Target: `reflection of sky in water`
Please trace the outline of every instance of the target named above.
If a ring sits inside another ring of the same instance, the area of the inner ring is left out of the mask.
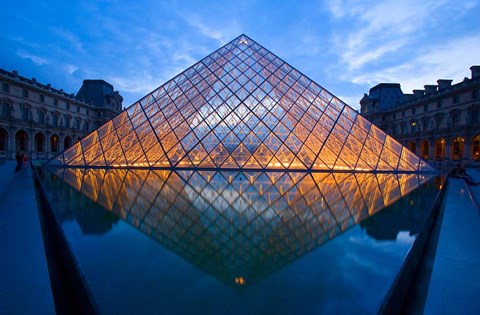
[[[136,200],[142,199],[142,204],[168,204],[172,197],[157,190],[148,203],[143,192],[148,186],[140,180],[129,186],[117,185],[118,191],[109,190],[112,200],[104,204],[125,205],[123,209],[112,207],[111,211],[126,221],[105,217],[105,211],[96,209],[92,201],[82,198],[73,190],[59,182],[43,181],[51,200],[56,195],[70,196],[77,201],[74,205],[59,204],[55,207],[58,217],[75,217],[77,224],[69,221],[62,226],[101,309],[138,312],[138,303],[142,303],[145,310],[155,310],[155,305],[164,305],[166,313],[189,313],[193,310],[209,312],[268,313],[281,311],[287,313],[336,311],[341,312],[369,313],[376,312],[415,237],[409,233],[416,232],[423,223],[436,190],[430,182],[426,188],[416,191],[374,216],[382,208],[373,208],[368,203],[383,204],[391,195],[388,190],[380,191],[379,182],[388,183],[391,190],[400,196],[419,185],[418,175],[408,175],[408,181],[397,175],[385,176],[353,177],[358,184],[358,178],[364,179],[363,188],[347,185],[351,174],[321,178],[325,181],[308,181],[311,189],[300,187],[303,181],[298,181],[294,190],[290,187],[287,191],[296,193],[284,200],[300,201],[304,206],[300,208],[291,203],[289,208],[277,212],[272,204],[260,213],[253,213],[255,207],[228,203],[223,211],[210,207],[201,210],[207,200],[219,198],[220,192],[236,200],[252,187],[243,190],[237,185],[219,185],[206,181],[199,186],[191,185],[184,174],[174,178],[176,183],[156,182],[156,187],[182,194],[182,203],[171,202],[167,212],[187,223],[190,230],[196,223],[205,226],[202,232],[215,231],[214,238],[198,234],[191,236],[185,233],[178,237],[181,226],[173,225],[167,233],[161,233],[145,225],[148,216],[158,215],[158,208],[142,209],[144,220],[135,220],[135,202],[120,201],[122,190]],[[334,204],[362,204],[362,207],[343,209],[322,208],[322,212],[305,202],[312,191],[321,196],[325,190],[345,200]],[[71,185],[82,192],[89,191],[91,196],[101,197],[103,178],[96,184],[85,178]],[[94,224],[98,219],[111,221],[110,229],[101,233],[86,235],[78,228]],[[234,211],[240,207],[249,219],[262,220],[262,225],[249,222],[255,229],[238,229],[249,226],[247,220]],[[238,287],[234,280],[239,277],[245,278],[246,286],[241,291],[228,289]],[[263,191],[280,192],[273,182],[263,182]],[[328,227],[328,219],[340,217],[345,221],[336,222],[328,229],[319,231],[318,227]],[[225,231],[228,237],[223,239],[216,224],[227,224]],[[389,225],[397,236],[393,239],[381,229]],[[381,193],[368,194],[369,198],[362,198],[365,187]],[[157,229],[168,227],[160,224],[162,218],[157,216]],[[129,182],[126,172],[122,178],[123,184]],[[415,205],[410,205],[408,198],[416,200]],[[100,192],[91,195],[93,186]],[[121,306],[115,300],[122,296]],[[342,192],[358,192],[350,196]],[[224,211],[234,212],[230,218]],[[359,209],[363,216],[352,210]]]

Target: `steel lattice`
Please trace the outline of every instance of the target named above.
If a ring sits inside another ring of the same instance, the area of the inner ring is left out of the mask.
[[[354,110],[316,83],[245,35],[241,35],[161,86],[46,164],[51,165],[111,167],[146,167],[169,168],[277,170],[336,170],[359,171],[433,171],[431,167],[418,157],[361,116]]]

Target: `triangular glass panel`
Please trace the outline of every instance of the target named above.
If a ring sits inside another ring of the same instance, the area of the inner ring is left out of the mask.
[[[342,169],[355,170],[413,172],[434,171],[431,166],[373,125],[335,96],[249,37],[242,34],[145,96],[82,140],[46,163],[46,165],[82,166],[99,165],[136,167],[140,166],[182,168],[218,168],[279,169],[336,170]]]

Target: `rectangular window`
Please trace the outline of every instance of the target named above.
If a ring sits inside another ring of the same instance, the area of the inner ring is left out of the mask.
[[[26,107],[22,107],[22,119],[24,120],[28,120],[28,115],[29,109]]]
[[[453,104],[458,104],[460,99],[459,96],[460,95],[455,95],[453,98]]]
[[[66,103],[66,109],[69,110],[70,108],[70,104],[68,103]]]
[[[437,103],[437,108],[442,108],[443,103],[442,100],[438,100]]]
[[[86,114],[89,115],[89,109],[86,109]]]
[[[428,119],[424,119],[422,122],[422,129],[423,131],[427,131],[428,129]]]
[[[1,113],[2,117],[4,117],[5,118],[10,116],[10,104],[8,103],[2,103],[2,109]]]
[[[42,104],[45,100],[45,96],[42,94],[40,94],[39,97],[40,102],[42,102]]]
[[[472,91],[472,99],[477,99],[478,98],[478,94],[479,94],[477,89],[476,89]]]
[[[477,109],[472,109],[471,112],[471,124],[478,124],[479,120],[479,110]]]
[[[80,110],[80,106],[77,106],[77,111],[79,114]]]
[[[38,111],[38,123],[43,124],[45,123],[45,113],[42,111]]]
[[[406,122],[402,122],[401,125],[401,134],[407,134],[407,126]]]
[[[29,93],[28,90],[24,89],[23,88],[22,94],[24,98],[28,98],[29,97]]]
[[[58,106],[58,100],[56,99],[53,100],[54,106]]]
[[[58,125],[58,115],[54,114],[53,117],[52,122],[52,126],[57,127]]]
[[[424,104],[424,112],[427,112],[428,110],[428,104]]]
[[[443,118],[439,117],[437,117],[436,120],[437,129],[439,129],[443,128]]]
[[[66,128],[70,128],[70,116],[66,115],[64,116],[65,122],[65,126]]]
[[[405,110],[403,110],[402,113],[402,117],[405,117]]]
[[[411,132],[414,133],[417,131],[417,121],[413,121],[410,123],[411,127]]]
[[[458,126],[459,120],[459,114],[457,113],[453,113],[451,118],[452,122],[452,126],[454,127]]]
[[[6,83],[2,83],[2,90],[3,92],[7,92],[8,94],[9,90],[9,85]]]

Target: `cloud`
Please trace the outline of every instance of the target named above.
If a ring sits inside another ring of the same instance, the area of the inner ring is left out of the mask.
[[[65,69],[67,73],[72,74],[76,72],[79,68],[78,66],[71,64],[67,64],[66,66],[65,64]]]
[[[359,108],[359,102],[361,98],[361,96],[357,95],[350,96],[346,96],[338,95],[340,96],[335,96],[351,107],[356,110],[360,109]]]
[[[441,7],[447,4],[446,0],[425,1],[421,2],[410,0],[399,1],[391,0],[379,2],[359,2],[347,0],[339,3],[330,2],[329,8],[334,18],[340,23],[347,23],[354,26],[347,30],[342,28],[341,32],[334,33],[333,38],[334,45],[341,50],[340,57],[348,66],[350,70],[360,69],[369,64],[394,53],[399,53],[404,47],[416,43],[429,28],[435,27],[436,21],[434,13]]]
[[[226,40],[224,35],[218,30],[211,28],[200,21],[196,18],[191,18],[187,20],[190,25],[191,26],[195,28],[201,33],[205,36],[213,39],[217,40],[223,44]]]
[[[332,30],[330,41],[335,62],[328,63],[325,68],[329,80],[346,90],[336,89],[343,95],[342,99],[355,108],[364,93],[368,93],[368,89],[381,82],[396,82],[401,84],[404,92],[409,93],[414,89],[420,89],[427,84],[436,84],[437,79],[452,79],[456,82],[461,81],[465,75],[469,76],[469,66],[479,63],[480,47],[480,37],[478,33],[478,24],[472,14],[479,6],[479,1],[466,1],[458,2],[447,0],[428,0],[420,2],[412,0],[396,1],[392,0],[380,1],[369,0],[360,2],[352,0],[327,1],[327,10],[329,14]]]
[[[122,77],[113,75],[108,77],[106,80],[111,83],[115,86],[116,90],[143,95],[147,94],[157,88],[160,84],[154,82],[154,79],[151,74],[144,72],[132,75],[128,77]]]
[[[239,28],[237,20],[232,18],[224,19],[207,19],[205,23],[197,14],[181,15],[181,16],[187,24],[195,29],[204,36],[208,38],[213,39],[217,41],[222,45],[223,45],[230,41],[235,37],[242,33]]]
[[[73,33],[69,31],[56,27],[52,27],[51,29],[52,33],[56,34],[61,39],[66,42],[67,46],[69,46],[69,48],[73,48],[77,51],[79,52],[83,52],[84,50],[82,41]]]
[[[364,71],[360,74],[349,78],[352,82],[359,84],[367,84],[372,86],[381,82],[396,82],[401,83],[403,91],[407,93],[414,89],[420,89],[427,84],[436,84],[436,79],[453,79],[457,81],[461,81],[471,66],[479,62],[478,57],[480,54],[480,35],[473,35],[450,40],[444,43],[430,46],[420,51],[417,55],[394,66],[386,67],[381,70]]]
[[[37,65],[45,65],[49,63],[44,59],[33,54],[29,53],[24,50],[19,50],[17,53],[17,55],[23,59],[29,59]]]

